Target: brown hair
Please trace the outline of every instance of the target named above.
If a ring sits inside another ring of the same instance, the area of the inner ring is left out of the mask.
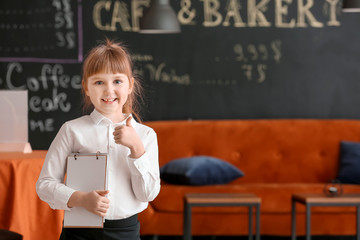
[[[108,39],[105,40],[105,41],[92,49],[88,54],[83,64],[82,81],[82,91],[84,103],[84,111],[87,112],[91,111],[93,108],[90,98],[86,95],[85,90],[87,86],[87,82],[88,78],[95,74],[106,72],[107,73],[121,73],[125,74],[128,78],[132,87],[132,91],[129,95],[127,100],[123,107],[123,113],[130,113],[134,115],[138,121],[142,122],[139,115],[139,107],[140,103],[139,100],[143,100],[142,97],[142,88],[139,80],[134,77],[132,70],[132,62],[131,57],[126,47],[119,43]]]

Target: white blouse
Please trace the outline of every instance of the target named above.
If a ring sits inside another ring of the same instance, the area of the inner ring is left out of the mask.
[[[115,124],[95,110],[91,114],[67,122],[63,124],[55,138],[51,144],[46,156],[45,161],[38,180],[36,184],[36,188],[39,198],[46,202],[54,209],[62,209],[72,211],[67,205],[70,196],[76,191],[64,185],[64,176],[66,172],[66,159],[69,154],[78,152],[83,153],[89,152],[92,153],[100,152],[109,154],[107,169],[107,184],[109,192],[107,197],[110,201],[110,205],[105,219],[121,219],[129,217],[142,211],[147,208],[148,202],[153,200],[158,194],[160,190],[160,182],[158,154],[157,136],[153,129],[139,123],[132,119],[131,124],[141,139],[145,148],[145,152],[140,158],[136,159],[130,158],[130,149],[122,145],[116,144],[113,137],[113,133],[116,126],[122,125],[126,125],[126,118],[122,123]]]

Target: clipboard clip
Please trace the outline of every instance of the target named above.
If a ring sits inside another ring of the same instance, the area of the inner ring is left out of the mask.
[[[80,152],[77,152],[76,154],[75,152],[73,156],[76,161],[78,159],[78,155],[81,155]],[[102,155],[100,151],[97,151],[96,155],[95,155],[97,160],[100,158],[98,157]],[[92,153],[91,155],[93,155]]]
[[[79,154],[79,152],[78,152],[74,154],[74,159],[77,160],[77,154]]]

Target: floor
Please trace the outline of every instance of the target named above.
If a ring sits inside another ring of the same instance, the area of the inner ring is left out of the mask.
[[[229,237],[223,236],[193,236],[192,239],[195,240],[248,240],[248,237],[246,236]],[[312,236],[312,240],[355,240],[357,236]],[[182,236],[160,236],[156,239],[151,236],[142,236],[141,239],[142,240],[182,240]],[[267,236],[261,236],[261,240],[291,240],[291,237],[287,237]],[[296,238],[298,239],[296,240],[305,240],[305,236],[300,236]]]

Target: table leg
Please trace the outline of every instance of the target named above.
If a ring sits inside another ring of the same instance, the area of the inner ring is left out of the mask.
[[[258,204],[260,203],[256,204],[256,240],[260,240],[260,204]]]
[[[357,240],[360,240],[360,207],[358,204],[357,209],[356,224],[356,232]]]
[[[183,239],[186,240],[191,240],[191,207],[185,200],[184,205],[184,218],[183,223],[184,231],[183,235],[184,233]]]
[[[248,225],[249,225],[248,235],[248,239],[251,240],[253,239],[253,235],[252,230],[253,228],[252,223],[253,225],[252,221],[253,207],[251,204],[249,207]]]
[[[306,204],[306,240],[311,240],[311,206],[310,204]]]
[[[296,240],[296,203],[292,198],[292,215],[291,213],[292,219],[292,240]]]

